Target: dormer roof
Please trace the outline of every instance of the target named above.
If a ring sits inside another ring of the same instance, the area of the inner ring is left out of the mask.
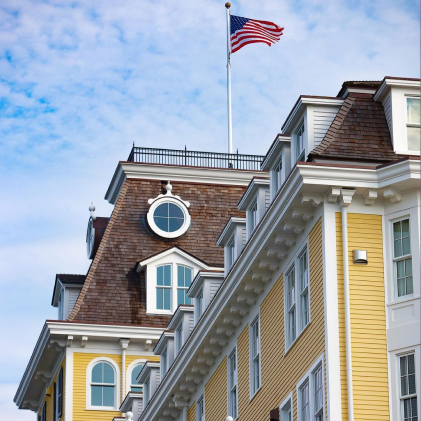
[[[234,233],[234,231],[238,225],[242,225],[245,226],[246,224],[246,218],[231,217],[227,223],[224,227],[217,241],[217,245],[220,246],[224,246],[227,241],[231,238]]]
[[[183,314],[186,313],[193,313],[194,311],[194,306],[192,305],[179,305],[177,309],[171,318],[169,323],[168,324],[168,329],[174,330],[178,326],[182,319]]]
[[[251,203],[257,192],[259,188],[265,188],[269,189],[270,185],[270,178],[253,178],[250,183],[246,190],[242,196],[237,206],[239,210],[245,211]]]
[[[291,143],[291,137],[285,134],[279,133],[276,137],[268,151],[263,159],[261,166],[261,170],[268,171],[275,165],[283,146]]]
[[[54,288],[52,297],[52,301],[51,305],[57,308],[60,295],[60,291],[59,284],[66,286],[73,286],[82,288],[86,278],[86,275],[72,274],[57,274],[55,280]]]
[[[131,408],[135,399],[142,399],[143,397],[143,392],[139,392],[129,391],[126,396],[121,405],[120,406],[119,411],[123,413],[127,413]],[[121,419],[126,420],[126,417]]]
[[[174,331],[172,330],[167,330],[162,333],[162,334],[157,343],[153,351],[154,355],[160,355],[164,349],[167,344],[169,340],[174,338]]]
[[[136,379],[137,383],[144,384],[148,377],[152,369],[158,369],[160,368],[160,364],[159,362],[155,362],[147,361],[144,365],[137,378]]]
[[[220,268],[219,270],[205,271],[199,271],[193,280],[189,288],[186,293],[188,297],[194,297],[199,291],[203,284],[203,280],[207,278],[224,278],[224,268]]]

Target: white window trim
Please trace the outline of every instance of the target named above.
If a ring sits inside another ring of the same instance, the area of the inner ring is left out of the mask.
[[[228,354],[227,369],[227,386],[228,398],[227,403],[228,401],[228,415],[232,416],[234,421],[238,418],[238,363],[237,344],[232,351]],[[236,401],[237,415],[235,418],[231,415],[233,411],[232,412],[233,408],[231,406],[231,390],[232,388],[230,384],[230,359],[232,355],[234,355],[235,353],[236,367],[236,375],[234,379],[236,390]]]
[[[290,405],[291,417],[291,421],[294,419],[293,402],[293,392],[290,392],[288,396],[282,402],[279,407],[279,411],[280,421],[284,421],[283,419],[283,415],[285,416],[286,414],[282,414],[282,412],[286,412],[284,408],[289,404]]]
[[[120,397],[120,371],[118,366],[114,360],[110,358],[106,357],[97,357],[90,361],[87,367],[86,372],[86,410],[105,411],[118,411],[119,407]],[[91,390],[92,368],[99,362],[105,362],[109,363],[114,368],[115,372],[116,379],[115,388],[115,394],[114,398],[115,406],[113,407],[109,407],[91,406]]]
[[[403,400],[408,399],[412,397],[417,397],[417,402],[418,416],[420,412],[419,386],[418,382],[419,372],[417,366],[416,349],[411,349],[395,354],[397,371],[397,390],[398,392],[397,397],[397,401],[399,416],[399,420],[404,421],[404,415]],[[402,398],[401,391],[401,385],[400,381],[401,379],[400,362],[400,358],[409,355],[414,355],[415,375],[415,383],[416,393],[413,395],[405,395],[408,397]]]
[[[249,400],[251,401],[258,392],[262,387],[262,380],[261,361],[262,357],[261,342],[261,326],[260,311],[253,319],[249,324],[249,389],[250,395]],[[252,385],[254,380],[253,375],[254,375],[253,370],[252,344],[253,326],[257,319],[258,320],[259,348],[259,387],[253,392]]]
[[[127,393],[131,390],[131,385],[132,387],[131,380],[131,376],[133,368],[139,364],[146,364],[147,360],[145,359],[138,359],[136,360],[135,360],[128,365],[126,372],[126,389],[125,389]],[[139,387],[142,387],[141,383],[140,385],[139,383]]]
[[[390,259],[392,270],[391,274],[391,278],[393,283],[393,293],[392,302],[400,302],[414,297],[415,290],[414,271],[414,256],[412,252],[413,248],[413,236],[411,232],[411,226],[413,222],[409,214],[405,214],[405,215],[389,220],[389,231],[390,253]],[[404,257],[394,258],[394,245],[393,224],[407,219],[409,220],[410,244],[411,254]],[[400,297],[398,295],[397,272],[397,261],[403,260],[412,258],[412,270],[413,286],[413,290],[412,294],[407,294]]]
[[[307,238],[304,246],[297,251],[286,267],[289,268],[284,273],[284,315],[285,349],[284,355],[290,350],[297,341],[301,335],[311,323],[311,284],[309,258],[309,249],[308,238]],[[301,304],[299,286],[299,259],[306,250],[307,252],[307,260],[308,282],[308,324],[301,329]],[[289,332],[289,324],[287,302],[288,288],[287,276],[294,266],[295,272],[295,313],[296,335],[295,339],[290,343],[288,342]]]
[[[421,126],[420,124],[413,123],[409,123],[408,121],[408,117],[407,110],[408,99],[416,99],[420,100],[420,96],[406,94],[405,97],[405,133],[406,137],[405,138],[408,152],[413,152],[417,155],[421,152],[418,150],[411,150],[409,149],[408,140],[408,127],[420,128]]]
[[[156,312],[164,314],[170,314],[173,312],[174,290],[174,266],[172,262],[166,262],[168,263],[163,263],[155,266],[154,271],[155,269],[155,306]],[[158,309],[157,306],[157,290],[160,289],[169,289],[170,291],[170,308],[169,310],[165,309]],[[160,267],[164,267],[166,266],[170,266],[171,268],[171,285],[169,286],[164,286],[158,285],[158,268]]]
[[[204,421],[205,419],[205,398],[204,394],[202,394],[197,401],[196,408],[196,421]],[[202,402],[203,408],[203,419],[201,416],[199,412],[199,402]]]
[[[296,386],[297,402],[297,417],[298,421],[302,421],[301,414],[301,388],[308,380],[309,384],[309,395],[310,417],[310,421],[315,421],[314,410],[314,386],[313,375],[318,367],[321,366],[322,374],[323,403],[323,417],[325,420],[326,414],[326,410],[325,406],[326,396],[325,375],[324,368],[324,353],[322,353],[320,357],[316,360],[310,368],[300,380]]]

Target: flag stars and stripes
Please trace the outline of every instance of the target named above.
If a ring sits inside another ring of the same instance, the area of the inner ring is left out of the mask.
[[[271,22],[257,20],[231,15],[230,16],[230,25],[231,47],[231,54],[237,51],[247,44],[256,43],[264,43],[270,46],[274,43],[279,41],[282,34],[283,28]]]

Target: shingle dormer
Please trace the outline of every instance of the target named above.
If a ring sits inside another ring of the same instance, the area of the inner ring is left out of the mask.
[[[224,261],[225,275],[228,273],[232,265],[240,254],[246,242],[246,218],[231,217],[225,226],[217,241],[218,246],[224,247]]]
[[[266,178],[253,178],[239,202],[238,207],[239,210],[246,211],[246,239],[248,240],[259,222],[263,216],[270,203],[270,180]]]

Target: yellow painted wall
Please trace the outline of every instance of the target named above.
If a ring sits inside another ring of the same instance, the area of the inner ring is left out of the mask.
[[[261,353],[262,387],[249,402],[249,330],[247,325],[237,339],[238,368],[239,414],[239,421],[246,421],[269,420],[269,410],[276,408],[293,390],[294,420],[297,416],[296,407],[296,385],[320,355],[324,352],[325,346],[323,283],[322,236],[322,223],[320,219],[315,225],[309,236],[310,301],[311,322],[300,336],[284,357],[285,336],[284,327],[284,293],[283,276],[276,282],[262,303],[260,310],[261,334]],[[226,372],[225,375],[225,391],[224,402],[226,402]]]
[[[121,367],[122,363],[121,354],[107,354],[79,353],[75,352],[74,355],[73,400],[73,421],[110,421],[114,417],[121,416],[121,412],[116,411],[86,410],[86,373],[87,367],[92,360],[99,357],[106,357],[112,359],[120,367],[120,396],[121,392],[122,372]],[[152,361],[159,361],[159,357],[153,356],[140,356],[126,355],[126,370],[130,363],[137,359],[146,359]]]
[[[53,384],[57,381],[57,377],[61,367],[63,370],[63,409],[62,414],[61,421],[64,421],[65,406],[65,380],[64,382],[65,376],[65,358],[57,371],[49,388],[47,388],[45,400],[47,404],[46,410],[47,412],[47,421],[53,421],[54,403],[54,393]],[[41,416],[42,409],[42,405],[39,414]]]
[[[205,392],[204,396],[205,406],[205,421],[217,421],[224,420],[227,415],[227,358],[225,357],[213,374],[205,386]]]
[[[187,412],[187,421],[196,421],[196,402],[193,402],[193,403],[190,407]]]
[[[355,421],[372,420],[389,420],[388,380],[387,361],[385,308],[383,258],[382,219],[381,215],[352,214],[348,215],[349,284],[350,288],[351,335],[352,347],[354,410]],[[342,403],[343,420],[347,419],[348,410],[347,399],[346,354],[344,300],[341,214],[337,213],[336,218],[339,318],[340,352]],[[351,251],[355,249],[367,250],[368,264],[364,265],[353,264]]]

